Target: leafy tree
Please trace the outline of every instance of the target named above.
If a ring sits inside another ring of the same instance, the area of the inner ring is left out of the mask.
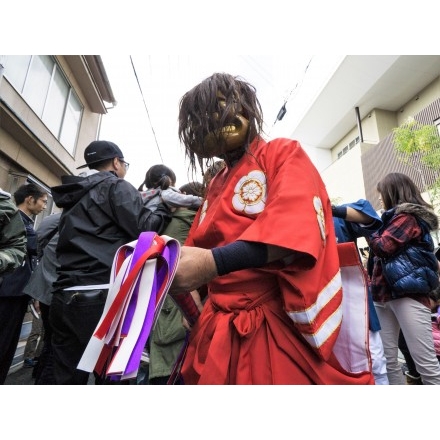
[[[440,137],[436,125],[424,125],[420,123],[413,118],[409,118],[406,122],[399,127],[393,129],[393,143],[399,159],[413,167],[420,173],[424,187],[423,191],[428,193],[430,202],[436,210],[440,204],[440,177],[439,173],[440,167]],[[423,174],[423,170],[420,169],[419,163],[426,165],[429,168],[434,170],[436,179],[434,183],[427,185]],[[438,243],[437,231],[436,233]]]
[[[411,158],[417,157],[421,162],[430,168],[437,170],[440,168],[440,137],[436,126],[432,125],[423,125],[414,119],[410,117],[406,122],[399,127],[393,129],[393,138],[394,146],[399,158],[406,163],[410,163]]]

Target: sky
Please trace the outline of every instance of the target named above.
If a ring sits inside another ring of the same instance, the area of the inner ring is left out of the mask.
[[[176,187],[195,179],[201,181],[201,173],[194,176],[188,172],[189,165],[185,158],[184,150],[178,138],[178,109],[180,98],[201,81],[215,72],[224,72],[240,76],[256,87],[257,95],[262,107],[265,124],[264,128],[267,138],[289,137],[299,119],[341,59],[341,55],[323,55],[300,54],[291,56],[271,55],[232,55],[223,57],[213,56],[175,55],[101,55],[117,105],[109,109],[107,114],[103,116],[99,138],[115,142],[121,149],[130,168],[125,178],[136,187],[140,186],[149,167],[159,163],[163,163],[173,169],[177,177]],[[285,102],[287,113],[281,121],[277,121],[277,114]]]

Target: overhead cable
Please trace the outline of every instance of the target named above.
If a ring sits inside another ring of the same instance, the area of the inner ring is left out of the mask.
[[[155,141],[162,163],[164,162],[161,153],[156,136],[154,129],[145,100],[143,93],[137,74],[133,61],[131,54],[130,56],[130,60],[132,65],[133,71],[137,81],[138,85],[147,114],[149,122]]]
[[[277,121],[281,121],[287,112],[286,105],[291,98],[292,94],[301,86],[304,80],[305,76],[313,58],[313,56],[312,56],[309,61],[305,69],[301,78],[291,90],[280,109],[274,122],[272,128],[276,123]]]

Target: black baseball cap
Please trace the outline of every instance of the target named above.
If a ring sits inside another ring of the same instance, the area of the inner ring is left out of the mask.
[[[102,161],[115,158],[116,157],[122,159],[124,159],[123,153],[120,149],[115,143],[109,141],[99,140],[90,143],[87,147],[84,152],[84,157],[86,164],[76,168],[81,169]]]

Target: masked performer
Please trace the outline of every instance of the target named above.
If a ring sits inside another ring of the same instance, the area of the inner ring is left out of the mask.
[[[281,138],[266,142],[262,136],[263,114],[254,87],[239,77],[217,73],[206,79],[183,96],[180,103],[179,135],[194,170],[197,161],[203,168],[220,157],[227,165],[211,180],[206,198],[195,219],[182,252],[171,290],[174,295],[207,285],[208,295],[201,314],[192,328],[190,340],[181,372],[184,384],[373,384],[374,380],[368,367],[351,373],[342,367],[333,350],[343,322],[341,276],[330,201],[320,175],[298,142]]]

